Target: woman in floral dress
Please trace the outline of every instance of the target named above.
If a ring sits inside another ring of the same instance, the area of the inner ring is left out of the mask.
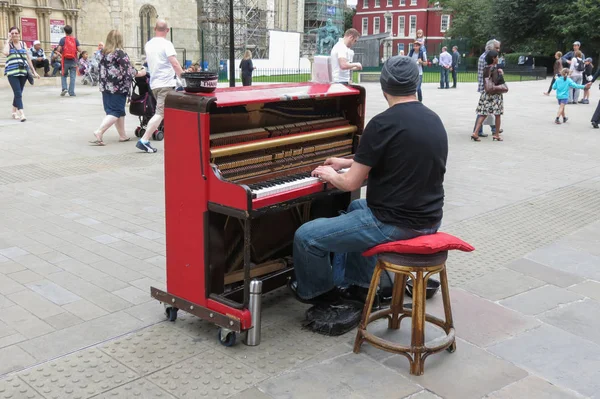
[[[122,49],[123,45],[123,41],[121,33],[117,30],[112,30],[108,34],[104,48],[100,56],[99,67],[99,87],[102,94],[103,104],[106,115],[98,129],[94,133],[94,140],[89,142],[96,145],[104,146],[103,133],[114,124],[120,137],[119,142],[125,142],[130,140],[125,131],[125,107],[127,98],[130,93],[130,88],[134,77],[145,76],[145,70],[137,71],[131,64],[129,57]]]
[[[504,141],[500,135],[501,129],[501,115],[503,115],[503,94],[489,94],[484,91],[481,93],[476,112],[478,116],[476,126],[470,138],[474,141],[481,141],[477,133],[488,115],[495,115],[495,120],[496,132],[493,136],[493,141]],[[484,69],[483,74],[484,79],[490,75],[495,85],[499,85],[504,83],[503,73],[502,69],[498,68],[498,52],[494,50],[489,50],[485,59],[487,65]]]

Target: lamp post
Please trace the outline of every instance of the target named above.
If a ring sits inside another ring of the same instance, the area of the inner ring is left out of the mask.
[[[235,58],[234,44],[235,46],[234,39],[234,0],[229,0],[229,4],[230,8],[229,13],[229,17],[230,21],[229,26],[229,45],[230,49],[229,54],[230,61],[229,65],[230,75],[230,81],[229,83],[230,87],[235,87],[235,61],[234,56]]]

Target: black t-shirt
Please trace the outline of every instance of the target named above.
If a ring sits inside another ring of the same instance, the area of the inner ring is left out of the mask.
[[[383,223],[415,229],[430,228],[442,220],[444,195],[443,183],[448,149],[447,133],[438,115],[417,101],[395,105],[371,119],[363,133],[354,160],[372,168],[368,175],[367,194],[367,204],[377,218]]]

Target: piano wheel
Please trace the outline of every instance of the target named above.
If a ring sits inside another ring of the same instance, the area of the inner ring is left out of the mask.
[[[177,316],[178,308],[172,307],[167,307],[165,310],[165,312],[166,316],[169,321],[174,322],[177,318]]]
[[[235,332],[228,329],[223,328],[219,328],[218,331],[218,339],[220,344],[226,347],[230,347],[236,344],[236,334]]]
[[[135,130],[135,136],[138,137],[142,137],[144,135],[145,131],[145,129],[142,129],[139,125]]]

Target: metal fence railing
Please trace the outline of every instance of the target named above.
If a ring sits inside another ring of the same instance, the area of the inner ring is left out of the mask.
[[[307,82],[311,80],[311,69],[289,68],[256,68],[253,72],[252,79],[253,83],[283,83],[287,82],[294,83]],[[229,75],[228,70],[224,69],[219,71],[219,82],[225,82],[229,81]],[[235,73],[236,81],[241,82],[241,69],[236,69]]]

